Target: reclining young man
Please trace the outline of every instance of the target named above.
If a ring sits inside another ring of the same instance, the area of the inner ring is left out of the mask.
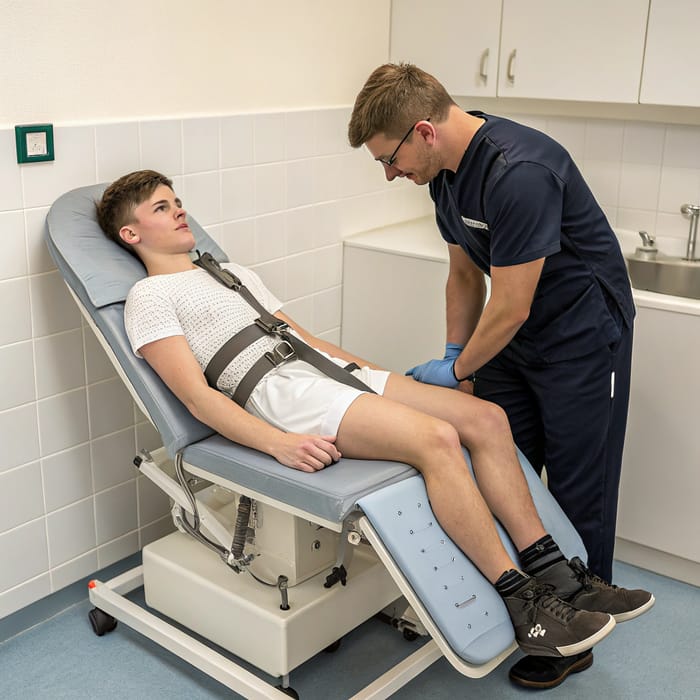
[[[459,391],[424,384],[383,370],[309,334],[280,310],[281,305],[253,272],[232,263],[222,266],[234,273],[280,327],[241,350],[219,375],[215,389],[208,385],[203,372],[222,345],[261,316],[255,305],[192,262],[190,254],[195,242],[186,215],[169,179],[153,171],[140,171],[121,178],[108,187],[98,205],[98,220],[108,237],[140,258],[149,275],[131,288],[125,307],[125,326],[134,352],[144,358],[195,417],[232,441],[263,451],[288,467],[313,473],[345,457],[402,461],[415,467],[423,476],[433,509],[442,527],[502,595],[514,626],[518,643],[527,653],[551,656],[582,655],[611,631],[617,621],[633,618],[650,608],[655,599],[649,592],[612,587],[591,574],[578,559],[568,563],[539,520],[518,460],[507,420],[501,408]],[[356,364],[351,387],[298,358],[280,333],[288,333],[335,359],[334,365]],[[275,360],[239,406],[232,398],[258,360],[266,354]],[[520,564],[512,561],[499,539],[491,514],[502,523],[519,551]],[[470,450],[478,488],[471,477],[462,452],[462,444]],[[529,636],[535,625],[547,633]]]

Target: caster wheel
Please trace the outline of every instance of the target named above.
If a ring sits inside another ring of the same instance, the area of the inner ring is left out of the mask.
[[[295,699],[295,700],[299,700],[299,696],[298,694],[293,688],[289,687],[283,687],[279,684],[276,688],[285,694]]]
[[[411,629],[406,627],[402,631],[403,636],[406,641],[412,642],[417,639],[419,635],[415,631]]]
[[[339,639],[338,639],[323,650],[326,653],[334,653],[339,649],[341,644],[341,640]]]
[[[112,616],[97,608],[93,608],[88,615],[90,622],[94,632],[97,636],[101,636],[114,630],[117,625],[117,620]]]

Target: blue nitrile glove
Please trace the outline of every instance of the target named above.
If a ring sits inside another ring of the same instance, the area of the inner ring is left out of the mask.
[[[461,353],[463,347],[457,344],[451,343],[446,343],[445,354],[443,359],[434,359],[412,368],[406,371],[406,375],[411,376],[416,380],[425,383],[452,388],[458,387],[458,383],[454,373],[454,365],[457,358]]]
[[[464,348],[464,346],[454,343],[446,343],[445,350],[444,359],[451,359],[456,360],[462,352]]]

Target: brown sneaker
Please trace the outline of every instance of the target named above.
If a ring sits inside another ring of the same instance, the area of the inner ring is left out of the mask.
[[[543,585],[536,579],[532,578],[510,595],[503,598],[515,630],[516,640],[523,651],[528,654],[543,656],[572,656],[588,650],[611,632],[615,625],[615,620],[610,614],[578,610],[553,594],[551,586]]]
[[[590,571],[577,556],[567,562],[561,561],[551,566],[538,574],[538,581],[554,587],[554,593],[559,596],[577,609],[595,612],[604,612],[612,614],[616,622],[622,622],[635,618],[650,609],[655,604],[655,598],[650,592],[639,589],[629,590],[608,583]]]

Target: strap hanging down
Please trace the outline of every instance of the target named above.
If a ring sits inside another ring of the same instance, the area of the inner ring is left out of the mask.
[[[255,387],[262,377],[274,367],[292,359],[299,359],[312,365],[331,378],[364,392],[377,393],[350,373],[352,369],[358,368],[354,363],[344,368],[335,363],[293,334],[287,332],[288,325],[265,309],[234,273],[221,267],[210,253],[205,252],[193,263],[206,271],[221,283],[240,294],[246,302],[260,314],[260,318],[253,324],[241,330],[228,341],[217,351],[205,370],[205,375],[209,384],[215,387],[220,374],[237,354],[251,343],[265,335],[277,335],[280,341],[272,352],[265,353],[243,377],[232,397],[234,401],[243,407]]]

